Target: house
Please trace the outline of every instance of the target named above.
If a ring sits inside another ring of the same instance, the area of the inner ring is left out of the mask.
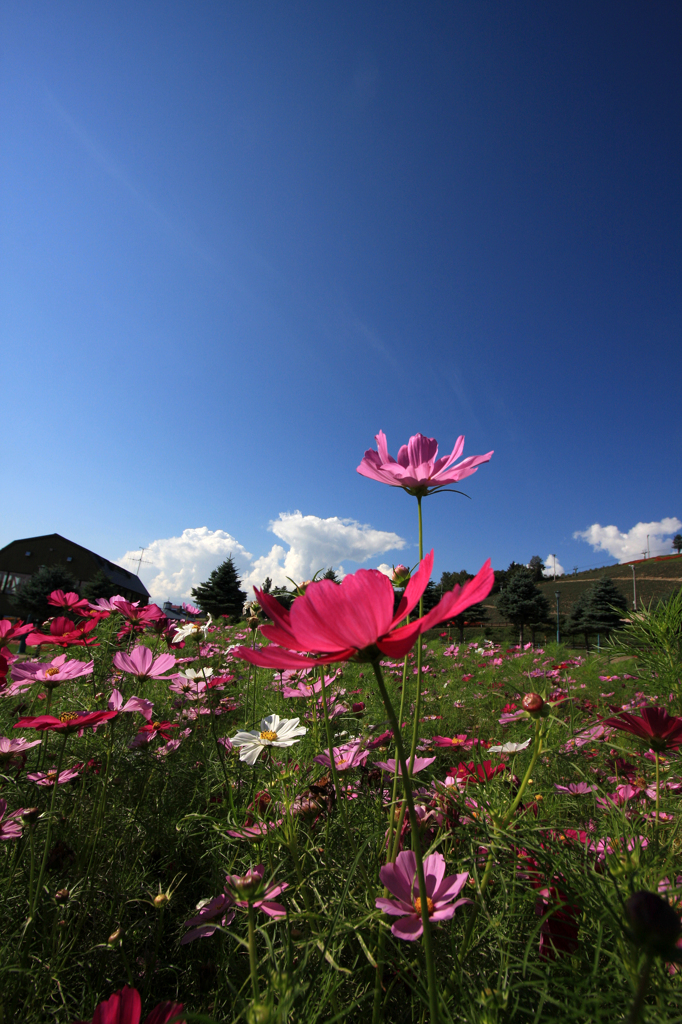
[[[117,592],[130,601],[136,601],[143,605],[149,602],[149,593],[136,574],[121,567],[56,533],[48,535],[17,540],[0,549],[0,617],[15,615],[16,611],[11,598],[26,581],[42,566],[62,565],[69,570],[78,582],[79,592],[99,571],[103,571],[117,588]]]

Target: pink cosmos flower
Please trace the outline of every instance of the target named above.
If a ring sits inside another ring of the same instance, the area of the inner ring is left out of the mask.
[[[52,688],[65,681],[91,674],[94,667],[94,661],[84,662],[73,659],[68,661],[65,653],[52,659],[49,663],[37,662],[24,662],[13,666],[13,681],[18,682],[22,681],[22,688],[36,681],[41,683],[45,688]]]
[[[124,704],[122,694],[118,689],[114,688],[108,700],[108,709],[117,712],[138,712],[149,722],[151,719],[153,708],[153,702],[136,696],[132,696]]]
[[[30,742],[22,738],[11,739],[0,735],[0,765],[3,770],[14,768],[22,769],[26,762],[28,749],[42,743],[40,739]]]
[[[431,741],[435,746],[443,748],[451,748],[456,747],[460,749],[470,749],[477,743],[477,739],[468,739],[466,734],[458,734],[450,738],[451,737],[435,736]]]
[[[79,595],[74,592],[67,592],[59,589],[52,592],[47,599],[47,603],[52,606],[57,607],[63,610],[65,614],[83,614],[85,609],[89,609],[89,602],[85,599],[80,599]]]
[[[366,748],[363,751],[361,743],[357,742],[353,742],[333,748],[333,754],[335,766],[340,772],[364,765],[368,757],[369,752]],[[314,757],[313,761],[327,767],[331,767],[331,759],[328,750]]]
[[[304,595],[295,599],[289,612],[268,594],[256,590],[257,599],[274,624],[261,626],[262,633],[277,646],[257,649],[242,646],[234,652],[236,656],[262,667],[273,668],[311,667],[311,661],[298,652],[311,652],[322,656],[315,659],[316,664],[351,660],[372,662],[379,659],[381,653],[397,659],[407,653],[421,633],[484,598],[491,590],[494,578],[489,559],[474,579],[446,594],[428,614],[405,626],[398,626],[417,604],[429,581],[433,564],[433,551],[425,557],[405,588],[398,609],[394,614],[394,591],[389,579],[377,570],[359,570],[353,575],[346,576],[340,585],[325,579],[309,584]]]
[[[450,456],[437,459],[438,447],[437,441],[418,434],[412,436],[407,444],[399,449],[397,460],[388,454],[386,435],[380,430],[375,438],[377,445],[377,452],[371,449],[366,452],[357,470],[360,474],[383,483],[404,488],[409,493],[419,497],[436,492],[473,474],[479,465],[490,460],[492,451],[482,456],[470,457],[456,464],[464,449],[464,436],[459,437]]]
[[[227,927],[235,918],[234,901],[231,895],[222,893],[208,902],[201,908],[196,916],[185,922],[185,927],[191,929],[180,940],[181,944],[187,944],[195,939],[212,936],[219,926]]]
[[[415,757],[411,775],[416,774],[433,763],[436,759],[435,757],[425,758]],[[374,766],[392,774],[396,771],[396,759],[392,758],[384,762],[375,762]]]
[[[281,818],[274,821],[262,822],[258,822],[253,825],[247,826],[248,825],[241,826],[239,830],[228,830],[227,834],[234,838],[249,840],[253,841],[262,840],[268,831],[278,828],[285,819]]]
[[[141,998],[137,991],[126,986],[104,1001],[99,1003],[90,1022],[84,1021],[77,1021],[73,1024],[139,1024],[141,1016]],[[182,1012],[183,1004],[176,1003],[169,1001],[163,1001],[146,1017],[145,1024],[166,1024]],[[178,1024],[187,1024],[183,1021]]]
[[[0,840],[9,840],[21,837],[22,827],[21,817],[24,809],[20,808],[7,814],[7,803],[4,798],[0,798]]]
[[[26,778],[34,782],[40,786],[49,787],[55,784],[63,784],[79,776],[79,772],[72,769],[66,769],[60,772],[57,778],[57,767],[53,766],[48,772],[43,772],[27,773]]]
[[[556,791],[567,793],[576,796],[585,795],[594,791],[598,788],[595,784],[591,786],[584,782],[578,783],[570,783],[566,786],[555,784]]]
[[[135,676],[141,682],[162,677],[164,673],[175,666],[176,658],[170,654],[163,654],[155,659],[150,649],[143,645],[138,645],[128,654],[119,651],[114,655],[113,664],[118,670]]]
[[[265,885],[264,880],[265,866],[261,864],[250,869],[245,876],[231,875],[226,875],[226,887],[235,897],[235,905],[246,910],[249,902],[257,909],[261,910],[269,916],[275,918],[286,917],[287,910],[280,904],[273,901],[273,897],[278,896],[288,887],[288,883],[272,884]]]
[[[677,749],[682,743],[682,718],[670,716],[662,709],[655,707],[642,707],[641,716],[637,716],[627,713],[623,713],[616,717],[606,719],[603,725],[628,732],[646,741],[652,749],[658,752],[669,749]]]
[[[400,917],[390,929],[396,938],[411,941],[419,939],[423,932],[421,903],[416,872],[416,859],[412,850],[399,852],[395,862],[384,865],[380,871],[381,882],[398,899],[376,898],[376,907],[388,914]],[[467,872],[445,877],[445,858],[438,852],[425,857],[423,863],[430,920],[435,922],[451,919],[458,907],[471,901],[465,898],[457,899],[468,878]]]

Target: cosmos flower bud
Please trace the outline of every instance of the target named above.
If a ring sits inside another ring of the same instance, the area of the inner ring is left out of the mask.
[[[154,897],[152,901],[155,908],[159,909],[163,907],[170,899],[170,895],[167,893],[160,893]]]
[[[55,893],[55,899],[59,902],[65,902],[69,900],[70,894],[68,888],[62,888]]]
[[[626,902],[626,910],[635,943],[646,948],[651,952],[670,958],[676,958],[675,944],[680,935],[681,926],[679,918],[675,911],[663,897],[649,891],[641,890],[632,895]]]
[[[525,695],[522,700],[522,705],[525,711],[526,711],[533,716],[538,716],[541,712],[544,706],[544,700],[539,694],[532,692]]]
[[[400,564],[393,567],[393,573],[391,579],[394,586],[402,588],[406,585],[410,578],[411,574],[409,568],[404,565]]]
[[[251,1004],[247,1013],[247,1020],[248,1024],[270,1024],[270,1022],[275,1020],[273,1009],[268,1004],[260,1002],[255,1002]]]
[[[256,897],[260,893],[262,886],[262,875],[251,870],[244,876],[229,876],[230,880],[230,886],[237,896],[241,899],[249,901]]]
[[[122,938],[123,934],[123,930],[119,927],[108,937],[107,941],[107,945],[114,947],[119,944]]]
[[[247,621],[248,626],[252,629],[256,629],[259,624],[259,620],[257,615],[251,615]]]
[[[23,808],[22,818],[26,824],[32,827],[35,825],[41,813],[39,808],[35,807]]]

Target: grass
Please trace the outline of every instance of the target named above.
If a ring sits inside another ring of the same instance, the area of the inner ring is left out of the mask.
[[[37,806],[41,817],[0,848],[3,924],[0,952],[0,989],[5,1022],[90,1021],[96,1004],[127,983],[140,990],[144,1016],[163,999],[182,1001],[187,1020],[234,1021],[363,1022],[375,1019],[399,1024],[429,1019],[422,945],[395,939],[375,905],[386,855],[387,802],[380,773],[370,763],[394,755],[394,749],[371,751],[367,766],[340,776],[355,798],[335,803],[327,770],[312,759],[326,747],[324,725],[308,700],[283,698],[272,672],[253,669],[223,653],[241,629],[221,628],[209,635],[210,645],[194,664],[232,677],[205,702],[211,713],[197,715],[160,680],[140,684],[112,673],[114,620],[102,622],[93,675],[56,688],[51,712],[103,709],[113,686],[154,701],[153,719],[192,729],[176,750],[159,756],[160,737],[135,750],[128,747],[142,721],[140,714],[120,714],[112,723],[67,739],[63,767],[81,766],[77,778],[57,788],[48,847],[52,788],[35,786],[26,773],[56,765],[61,740],[51,732],[23,765],[4,763],[1,791],[9,810]],[[423,850],[443,853],[449,873],[468,871],[467,895],[480,906],[462,959],[471,905],[433,932],[443,1022],[613,1022],[627,1015],[642,963],[626,929],[624,902],[637,889],[656,890],[664,877],[675,887],[680,863],[679,796],[665,787],[660,801],[667,820],[655,825],[652,800],[641,792],[620,807],[598,804],[628,777],[644,790],[654,779],[654,766],[633,737],[621,732],[569,752],[569,738],[640,694],[669,708],[668,695],[638,676],[634,663],[575,658],[567,649],[488,651],[466,645],[454,655],[447,635],[425,638],[420,756],[436,757],[415,779],[418,800],[428,812],[420,838]],[[179,944],[199,903],[222,893],[225,873],[240,874],[259,862],[286,890],[277,898],[288,910],[285,921],[256,916],[259,1004],[253,1005],[246,912],[208,938]],[[548,696],[561,687],[570,698],[554,706],[545,744],[521,803],[506,828],[498,828],[529,762],[531,749],[507,756],[434,747],[432,737],[462,734],[484,741],[524,741],[534,728],[527,717],[502,728],[499,714],[530,690]],[[331,722],[338,742],[377,737],[388,725],[370,668],[348,663],[332,686],[345,710]],[[273,749],[250,768],[216,741],[272,713],[305,719],[309,732],[287,752]],[[670,1023],[682,1020],[682,982],[664,963],[656,962],[642,1020]],[[36,732],[12,728],[20,714],[39,714],[46,706],[36,685],[23,697],[0,700],[0,735],[33,739]],[[508,767],[486,783],[444,787],[448,769],[485,759]],[[403,720],[409,744],[417,683],[413,658],[408,660]],[[257,843],[228,835],[248,822],[285,820]],[[401,705],[402,663],[385,672],[391,699]],[[31,893],[44,852],[46,866],[34,920],[28,921]],[[554,787],[582,781],[599,788],[585,797],[567,796]],[[673,752],[663,762],[663,781],[678,780],[678,756]],[[491,851],[491,882],[476,896]],[[295,798],[302,796],[309,813],[291,814]],[[613,841],[602,855],[589,845],[606,837]],[[181,657],[200,655],[189,639]],[[376,986],[378,956],[383,958],[382,986]],[[364,712],[347,710],[361,700]]]

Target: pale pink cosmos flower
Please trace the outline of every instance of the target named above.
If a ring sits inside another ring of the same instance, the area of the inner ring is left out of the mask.
[[[119,690],[114,688],[108,700],[108,709],[112,711],[123,712],[138,712],[149,722],[151,719],[153,708],[153,702],[136,696],[131,696],[124,704],[123,696]]]
[[[94,603],[90,603],[90,608],[95,611],[102,612],[118,612],[118,603],[126,603],[126,599],[121,595],[114,595],[109,599],[101,598],[97,599]],[[136,607],[140,602],[135,602],[132,607]]]
[[[239,830],[228,830],[227,834],[234,838],[255,841],[259,841],[265,838],[266,833],[279,827],[285,819],[281,818],[274,821],[264,822],[258,822],[250,826],[241,826]]]
[[[34,782],[40,786],[48,787],[52,786],[56,783],[61,785],[79,776],[79,771],[71,769],[66,769],[60,772],[57,778],[57,767],[53,766],[48,772],[43,772],[27,773],[26,778]]]
[[[433,763],[436,759],[435,757],[427,758],[423,758],[415,757],[411,774],[413,775],[419,772]],[[384,762],[375,762],[374,766],[392,774],[396,772],[396,759],[392,758]]]
[[[410,941],[418,940],[423,933],[422,910],[416,871],[416,859],[412,850],[399,852],[395,863],[384,865],[380,871],[381,882],[398,899],[376,898],[376,908],[401,919],[393,924],[391,931],[395,937]],[[429,920],[436,922],[451,919],[458,907],[471,901],[465,898],[457,899],[469,876],[467,872],[445,877],[445,860],[442,854],[436,852],[425,857],[423,862]]]
[[[591,786],[584,782],[580,782],[578,783],[569,783],[568,787],[555,783],[555,787],[557,791],[566,793],[575,796],[586,795],[598,789],[597,785],[591,785]]]
[[[4,798],[0,798],[0,840],[4,841],[21,837],[22,827],[21,815],[24,809],[20,808],[7,814],[7,803]]]
[[[371,449],[366,452],[357,470],[361,475],[394,486],[401,487],[411,494],[419,497],[439,491],[449,484],[456,483],[476,472],[479,465],[490,460],[492,451],[485,455],[470,457],[455,464],[462,454],[464,446],[464,436],[459,437],[450,456],[437,459],[438,447],[437,441],[419,434],[413,435],[407,444],[400,448],[396,460],[388,453],[386,436],[380,430],[375,438],[377,445],[377,452]]]
[[[56,686],[65,681],[91,674],[94,666],[94,661],[84,662],[73,659],[68,661],[65,653],[52,659],[49,663],[39,662],[24,662],[14,665],[12,672],[15,687],[23,689],[39,681],[44,687],[51,688]]]
[[[174,656],[169,654],[162,654],[155,659],[150,649],[142,644],[132,650],[129,655],[119,651],[114,655],[113,664],[118,670],[133,675],[141,682],[162,677],[164,673],[175,666],[176,660]]]
[[[333,748],[333,752],[334,762],[337,770],[342,771],[348,770],[365,764],[369,754],[367,749],[362,750],[362,744],[356,741]],[[328,750],[314,757],[313,761],[327,767],[331,767],[331,760]]]
[[[182,696],[187,700],[194,701],[204,696],[208,684],[201,677],[192,678],[184,674],[180,673],[173,677],[173,681],[169,686],[169,690],[172,692]]]
[[[30,742],[22,737],[14,739],[2,736],[0,736],[0,759],[13,757],[15,754],[22,753],[33,747],[42,743],[40,739]]]

